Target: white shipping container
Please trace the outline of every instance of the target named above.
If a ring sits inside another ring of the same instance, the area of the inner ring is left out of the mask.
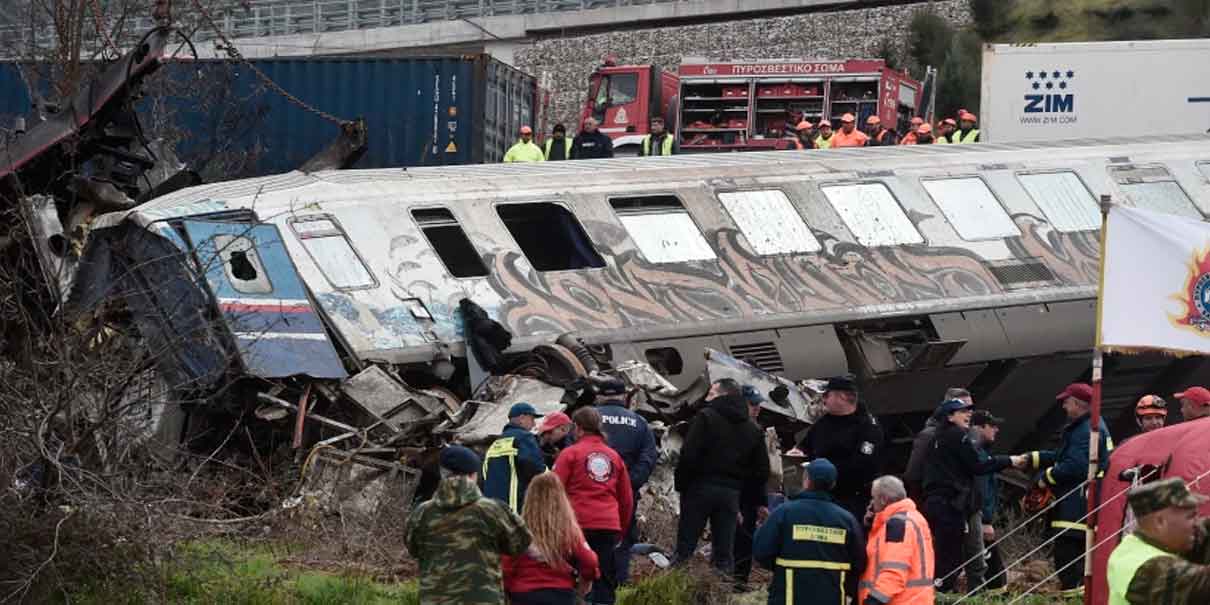
[[[1138,136],[1201,133],[1210,131],[1210,39],[1186,40],[1037,44],[1027,45],[985,45],[982,62],[981,135],[982,141],[1013,142],[1119,136]]]

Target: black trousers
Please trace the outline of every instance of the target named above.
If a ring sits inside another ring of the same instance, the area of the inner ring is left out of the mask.
[[[510,605],[576,605],[576,594],[573,590],[559,589],[541,589],[534,591],[520,593],[514,592],[508,593]]]
[[[751,572],[752,562],[753,537],[757,528],[757,507],[750,505],[745,505],[740,508],[743,519],[742,524],[737,524],[734,542],[734,580],[737,585],[743,585],[747,583]]]
[[[941,582],[937,589],[942,592],[952,592],[958,575],[956,571],[964,560],[964,543],[968,516],[950,504],[947,497],[931,496],[926,499],[926,519],[932,532],[935,558],[935,579]]]
[[[615,554],[616,574],[616,584],[619,586],[628,583],[631,559],[631,549],[639,540],[638,520],[639,492],[633,494],[634,510],[629,527],[621,534],[621,543],[616,550]]]
[[[702,482],[681,494],[681,501],[676,550],[676,562],[681,563],[689,561],[692,557],[702,532],[709,521],[712,537],[712,565],[729,577],[733,571],[736,519],[739,509],[740,490]]]
[[[592,589],[587,598],[588,602],[609,605],[615,604],[617,583],[616,576],[616,553],[615,549],[620,539],[620,532],[605,530],[584,530],[585,538],[590,548],[598,556],[600,572],[600,578],[593,583]]]
[[[1075,531],[1066,531],[1053,543],[1053,554],[1055,569],[1058,570],[1065,566],[1069,566],[1058,573],[1062,589],[1066,590],[1078,587],[1083,583],[1084,575],[1084,566],[1083,562],[1085,543],[1085,536],[1083,532]]]
[[[987,569],[985,576],[987,583],[985,590],[993,590],[1005,587],[1007,584],[1007,577],[998,545],[994,546],[987,550],[990,554],[987,565]]]

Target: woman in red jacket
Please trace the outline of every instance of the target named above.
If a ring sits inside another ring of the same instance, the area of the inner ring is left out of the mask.
[[[502,557],[504,585],[512,605],[575,605],[577,588],[580,594],[585,594],[592,582],[599,577],[598,560],[596,555],[588,546],[560,479],[553,472],[545,472],[534,478],[528,486],[522,516],[532,536],[532,541],[528,551],[522,555]]]
[[[611,605],[615,603],[616,578],[615,549],[620,542],[623,528],[628,528],[634,505],[632,490],[626,467],[620,456],[606,443],[601,427],[601,415],[594,407],[584,407],[573,414],[576,442],[561,452],[555,461],[554,472],[562,481],[580,526],[590,547],[597,555],[602,575],[594,584],[588,599],[590,603]]]

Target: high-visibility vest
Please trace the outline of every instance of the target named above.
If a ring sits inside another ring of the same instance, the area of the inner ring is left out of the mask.
[[[665,133],[661,143],[658,155],[668,156],[672,154],[673,142],[674,136],[670,133]],[[652,135],[648,134],[643,137],[642,142],[642,156],[651,156],[651,143]]]
[[[903,605],[934,602],[934,555],[931,531],[911,500],[906,499],[891,504],[876,516],[868,541],[867,550],[867,564],[859,585],[858,603],[865,603],[870,596],[887,605]],[[888,526],[893,520],[904,533],[888,541]]]
[[[509,469],[508,506],[514,512],[520,514],[521,506],[519,499],[519,484],[516,461],[519,451],[515,445],[513,437],[500,437],[494,441],[485,454],[481,473],[484,478],[488,477],[489,463],[498,458],[503,458],[507,460]]]
[[[977,138],[979,134],[979,130],[975,128],[969,131],[966,135],[962,135],[961,131],[956,131],[951,134],[952,142],[958,144],[969,144],[978,142]]]
[[[832,146],[832,136],[825,140],[821,135],[815,139],[815,149],[830,149]]]
[[[517,162],[540,162],[545,160],[542,150],[537,145],[532,142],[518,141],[506,153],[502,161],[508,163]]]
[[[949,144],[950,142],[946,135],[939,135],[934,138],[934,144]]]
[[[1157,557],[1174,555],[1147,543],[1134,534],[1126,536],[1112,552],[1108,561],[1107,570],[1107,576],[1109,592],[1108,605],[1130,605],[1125,596],[1136,571],[1145,563]]]
[[[564,155],[562,159],[566,160],[570,159],[570,155],[572,144],[572,139],[567,137],[563,137],[564,147]],[[552,136],[546,139],[544,146],[544,157],[548,162],[550,159],[551,150],[554,139]]]

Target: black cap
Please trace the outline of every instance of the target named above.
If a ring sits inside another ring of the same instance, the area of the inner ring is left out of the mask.
[[[458,474],[469,474],[476,473],[480,470],[481,462],[477,454],[473,451],[463,446],[451,445],[443,449],[439,456],[439,463],[441,467]]]
[[[972,415],[970,424],[973,426],[1002,426],[1004,419],[996,416],[987,410],[977,410]]]
[[[565,127],[562,123],[558,123],[553,126],[552,131],[553,132],[567,132]]]
[[[825,391],[842,391],[856,393],[858,392],[857,386],[852,378],[847,376],[837,376],[829,379],[826,386]]]

